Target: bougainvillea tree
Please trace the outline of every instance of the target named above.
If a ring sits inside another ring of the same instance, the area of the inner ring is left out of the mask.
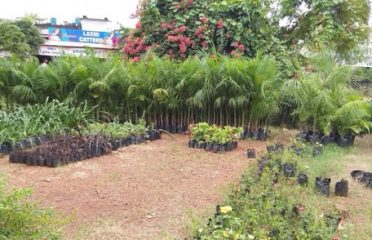
[[[255,56],[257,51],[264,45],[267,39],[273,39],[272,30],[267,16],[269,9],[268,1],[256,1],[234,0],[227,1],[205,0],[143,0],[140,3],[137,13],[139,20],[134,31],[128,36],[123,50],[125,55],[131,58],[135,61],[139,60],[139,56],[151,47],[153,51],[162,56],[166,55],[172,58],[183,59],[190,55],[204,51],[208,52],[216,50],[221,53],[236,56],[246,55],[251,56]]]

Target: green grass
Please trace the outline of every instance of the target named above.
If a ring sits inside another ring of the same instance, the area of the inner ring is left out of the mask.
[[[345,163],[342,159],[349,154],[353,154],[356,150],[355,147],[341,148],[335,145],[328,145],[324,147],[323,154],[314,158],[311,154],[304,157],[303,160],[305,167],[309,173],[310,176],[313,180],[317,176],[322,176],[322,177],[338,175],[344,172],[345,167]]]
[[[330,239],[336,235],[340,239],[370,240],[372,235],[372,194],[370,190],[365,188],[359,183],[352,180],[349,173],[354,169],[371,170],[372,164],[372,137],[368,137],[357,141],[354,147],[342,148],[332,145],[324,146],[324,153],[316,158],[312,156],[312,146],[306,145],[304,154],[299,156],[286,150],[282,155],[275,155],[274,158],[281,159],[282,163],[287,162],[296,162],[298,171],[305,172],[309,177],[309,184],[307,188],[303,188],[297,185],[296,178],[288,179],[280,175],[278,183],[272,184],[278,171],[277,167],[266,168],[261,178],[257,178],[257,165],[250,165],[240,184],[231,189],[231,193],[222,205],[232,206],[232,211],[213,220],[211,225],[206,226],[206,221],[199,230],[192,233],[195,238],[204,240],[215,239],[246,239],[253,236],[257,239],[267,239],[273,229],[279,229],[280,234],[270,239],[286,239],[292,235],[291,231],[295,232],[295,239]],[[315,176],[331,177],[331,197],[325,197],[317,194],[314,190]],[[349,197],[334,197],[334,184],[343,178],[349,180]],[[327,225],[324,216],[330,214],[337,216],[343,216],[341,227],[337,230]],[[293,207],[301,203],[304,207],[304,212],[298,216],[291,214]],[[287,211],[284,216],[280,213],[282,209]],[[249,192],[244,191],[249,188]]]

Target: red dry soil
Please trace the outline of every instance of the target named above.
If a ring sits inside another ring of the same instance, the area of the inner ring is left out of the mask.
[[[80,162],[57,168],[35,167],[17,164],[10,164],[7,157],[0,158],[0,170],[7,175],[10,187],[29,187],[33,189],[33,197],[47,207],[52,207],[64,216],[69,216],[70,220],[65,229],[65,239],[126,239],[130,240],[163,239],[181,239],[185,237],[187,225],[190,221],[190,213],[201,216],[211,215],[215,205],[223,201],[225,192],[229,184],[237,183],[251,161],[245,156],[247,147],[253,147],[262,152],[266,146],[264,142],[246,141],[240,141],[238,148],[231,152],[220,154],[216,154],[197,149],[191,149],[187,147],[188,136],[175,136],[174,139],[164,134],[162,139],[154,142],[126,147],[109,155]]]

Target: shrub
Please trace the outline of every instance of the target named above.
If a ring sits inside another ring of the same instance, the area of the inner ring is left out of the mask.
[[[10,239],[19,240],[23,239],[38,240],[53,240],[60,239],[61,235],[60,228],[61,221],[57,219],[56,215],[49,209],[41,208],[37,203],[30,202],[28,198],[31,194],[30,190],[24,189],[18,189],[7,192],[7,187],[6,180],[2,177],[0,177],[0,239]]]

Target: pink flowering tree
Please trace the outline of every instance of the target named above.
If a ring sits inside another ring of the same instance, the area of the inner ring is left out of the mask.
[[[228,54],[237,57],[244,55],[253,57],[261,47],[267,48],[271,46],[265,43],[267,39],[272,39],[272,35],[270,31],[261,31],[268,25],[266,1],[257,1],[235,0],[227,5],[225,1],[209,0],[141,0],[137,13],[139,20],[135,28],[132,32],[125,40],[125,44],[123,50],[124,55],[130,58],[134,61],[138,61],[141,55],[150,48],[156,53],[161,56],[167,56],[178,59],[183,59],[189,56],[202,52],[207,52],[217,51],[223,54]]]

